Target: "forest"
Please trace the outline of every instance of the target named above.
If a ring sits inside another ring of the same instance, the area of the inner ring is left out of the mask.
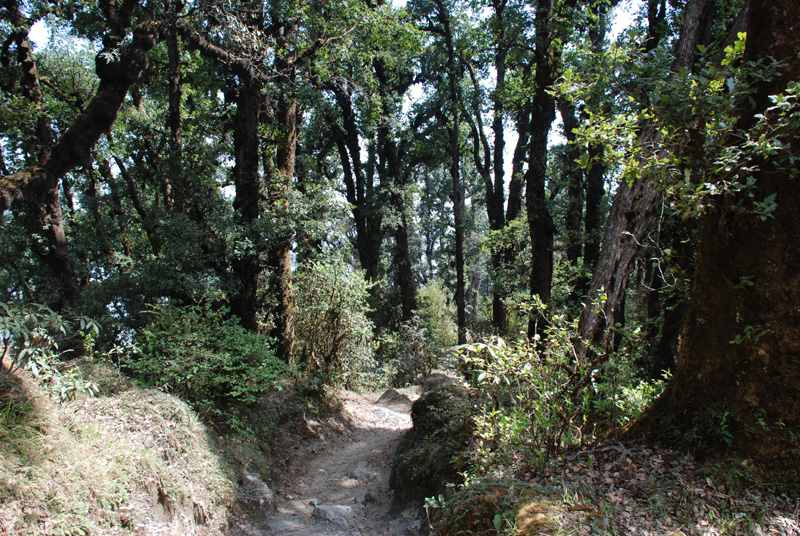
[[[459,383],[422,396],[412,413],[416,430],[425,404],[468,424],[433,442],[447,451],[462,442],[436,477],[453,485],[421,491],[430,524],[444,534],[540,534],[501,513],[475,514],[471,501],[500,477],[545,474],[568,457],[613,442],[669,447],[725,472],[721,494],[763,486],[796,506],[800,466],[800,191],[793,182],[800,172],[800,2],[787,0],[341,0],[2,0],[0,18],[0,438],[9,449],[0,471],[0,498],[24,497],[12,483],[30,448],[16,445],[30,405],[21,393],[37,384],[58,407],[120,394],[126,388],[156,389],[186,402],[205,424],[234,444],[273,445],[288,421],[335,411],[337,393],[402,389],[444,370]],[[690,533],[762,533],[736,522],[727,531]],[[23,531],[0,512],[0,532]],[[26,534],[52,533],[29,519]]]

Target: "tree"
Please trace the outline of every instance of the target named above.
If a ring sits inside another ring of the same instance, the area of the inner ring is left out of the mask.
[[[459,345],[466,342],[467,325],[465,287],[464,260],[465,194],[464,179],[461,167],[461,114],[463,107],[461,85],[464,70],[458,56],[457,43],[458,19],[454,16],[455,10],[452,2],[441,0],[433,0],[433,2],[419,2],[414,6],[423,22],[423,29],[431,33],[439,38],[437,55],[444,57],[436,67],[443,69],[444,73],[428,73],[431,79],[440,83],[440,90],[445,97],[443,108],[438,111],[437,118],[447,133],[447,147],[451,185],[451,200],[453,205],[454,229],[454,263],[456,272],[455,295]]]
[[[101,136],[114,123],[131,86],[137,81],[148,64],[147,52],[156,44],[160,36],[158,24],[149,21],[137,24],[130,43],[122,44],[138,2],[130,1],[119,6],[112,2],[101,2],[101,7],[106,17],[106,30],[103,37],[103,48],[97,56],[96,69],[100,82],[95,95],[82,112],[59,138],[50,144],[49,140],[40,140],[42,147],[37,163],[0,178],[0,214],[17,202],[24,203],[36,214],[48,242],[44,260],[51,268],[58,292],[54,304],[57,309],[73,304],[76,298],[76,286],[68,251],[59,191],[59,184],[65,174],[77,167],[91,165],[91,152]],[[23,86],[30,99],[36,104],[39,83],[25,27],[31,24],[20,15],[17,4],[10,1],[6,7],[14,26],[20,26],[20,31],[15,38],[18,48],[18,56],[24,69]]]
[[[665,391],[637,428],[658,437],[669,437],[675,433],[699,435],[706,448],[729,449],[751,460],[770,481],[797,482],[800,477],[797,457],[793,454],[800,422],[800,368],[796,357],[800,354],[798,303],[800,299],[800,198],[798,194],[797,147],[797,96],[800,67],[798,56],[800,17],[797,1],[750,1],[744,61],[778,62],[772,75],[760,76],[752,63],[745,67],[755,79],[752,96],[737,103],[739,115],[736,131],[727,141],[732,148],[740,138],[755,144],[755,153],[739,152],[737,160],[743,167],[739,180],[754,187],[728,192],[714,199],[703,218],[698,261],[687,322],[683,334],[677,371]],[[699,179],[724,188],[724,174],[711,171]],[[781,150],[770,150],[758,144],[766,139]]]
[[[473,147],[472,157],[475,168],[482,180],[489,227],[496,234],[502,234],[516,217],[521,207],[521,194],[522,154],[527,144],[529,110],[522,114],[526,116],[518,140],[515,177],[511,179],[507,208],[505,189],[506,178],[505,159],[507,107],[514,104],[507,80],[520,71],[526,55],[527,39],[524,29],[529,22],[523,5],[505,0],[491,1],[492,15],[484,22],[485,37],[475,39],[477,46],[464,54],[472,86],[471,105],[464,108],[465,118],[469,124]],[[504,334],[508,331],[508,310],[506,302],[510,294],[508,268],[515,261],[513,249],[501,241],[489,243],[492,268],[492,326],[497,333]],[[494,86],[488,95],[484,95],[483,85],[487,77],[486,69],[494,70]],[[484,124],[487,108],[491,118],[491,141]],[[477,61],[467,59],[471,56],[477,57]]]
[[[538,297],[544,305],[549,303],[552,289],[554,236],[556,230],[548,203],[546,186],[547,178],[547,140],[555,114],[556,104],[551,89],[559,74],[561,56],[564,38],[560,30],[561,18],[568,18],[577,1],[539,0],[535,5],[534,89],[529,108],[531,112],[529,132],[528,167],[524,177],[527,217],[531,240],[532,256],[529,284],[530,298]],[[528,337],[544,333],[546,321],[542,311],[529,318]]]
[[[606,223],[602,247],[589,288],[588,302],[580,316],[576,344],[576,350],[580,363],[590,356],[595,356],[602,360],[619,344],[616,334],[617,324],[624,322],[624,303],[630,275],[642,244],[655,216],[662,199],[655,177],[640,170],[634,175],[625,178],[618,188]],[[709,6],[708,0],[691,0],[684,9],[684,22],[671,67],[671,73],[690,72],[693,66],[696,50],[706,26]],[[653,122],[648,122],[641,126],[640,134],[635,143],[649,155],[659,152],[661,140]],[[653,25],[651,16],[650,36],[658,33],[658,27]],[[653,45],[653,39],[647,39],[648,46]]]

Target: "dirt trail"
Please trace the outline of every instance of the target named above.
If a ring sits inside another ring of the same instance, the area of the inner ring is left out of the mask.
[[[308,445],[298,445],[296,453],[286,453],[297,460],[297,467],[285,477],[283,486],[275,490],[277,510],[261,523],[248,529],[240,526],[241,532],[251,536],[275,535],[298,536],[416,536],[425,522],[418,518],[418,509],[412,508],[390,516],[392,497],[389,482],[393,453],[404,432],[411,427],[410,409],[415,393],[403,390],[403,394],[391,390],[383,395],[343,392],[342,399],[353,425],[338,433],[319,431],[322,441]]]

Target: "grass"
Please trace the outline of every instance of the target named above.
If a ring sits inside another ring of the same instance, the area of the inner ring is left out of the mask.
[[[113,396],[77,400],[64,405],[54,403],[25,373],[8,374],[3,369],[0,373],[0,534],[38,535],[89,534],[95,535],[112,534],[118,535],[167,532],[191,534],[201,525],[204,534],[222,534],[227,524],[227,508],[236,496],[231,473],[219,459],[205,428],[185,403],[159,391],[130,388]]]

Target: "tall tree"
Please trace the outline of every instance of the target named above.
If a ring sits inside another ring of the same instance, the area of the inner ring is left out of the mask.
[[[626,180],[621,183],[616,194],[606,223],[602,247],[589,288],[589,299],[579,319],[576,347],[580,362],[593,353],[593,348],[599,351],[599,356],[602,360],[609,350],[616,348],[618,340],[615,328],[624,318],[624,303],[630,275],[642,244],[662,199],[658,186],[653,178],[642,173],[630,181]],[[672,72],[691,71],[697,47],[704,29],[703,21],[707,19],[709,0],[691,0],[684,9],[684,21],[672,66]],[[658,134],[653,124],[645,124],[636,143],[648,152],[657,151],[659,143]],[[659,30],[659,20],[651,21],[650,34],[656,34]]]
[[[796,455],[792,454],[800,424],[800,368],[796,357],[800,354],[798,303],[800,296],[800,200],[797,187],[798,171],[790,162],[797,158],[797,90],[800,79],[800,39],[800,11],[796,1],[750,0],[744,61],[777,61],[777,75],[757,78],[752,99],[741,101],[738,128],[744,137],[754,140],[766,136],[780,143],[781,151],[769,155],[757,152],[749,163],[755,189],[721,196],[703,218],[698,262],[687,324],[683,334],[679,362],[674,378],[640,426],[657,435],[668,435],[670,430],[704,434],[710,447],[730,447],[755,462],[760,471],[776,481],[797,481],[800,469]],[[712,172],[697,180],[714,182],[721,179]],[[726,434],[714,436],[722,421]],[[771,100],[770,95],[787,95]],[[767,217],[762,211],[771,206]]]
[[[506,176],[505,161],[507,104],[510,100],[507,79],[509,72],[519,68],[519,56],[523,55],[526,43],[523,29],[527,22],[520,5],[506,0],[492,0],[491,5],[493,12],[485,23],[489,51],[480,50],[465,53],[472,86],[472,106],[465,106],[465,119],[469,122],[473,148],[472,152],[474,165],[483,182],[486,208],[490,229],[497,232],[504,231],[509,220],[506,211]],[[507,245],[501,242],[490,244],[492,269],[492,324],[495,331],[504,334],[508,331],[508,312],[506,302],[509,295],[506,268],[512,254]],[[518,178],[509,192],[509,213],[514,214],[520,203],[521,190]],[[492,67],[494,71],[494,86],[487,98],[482,88],[485,82],[477,70]],[[491,115],[491,141],[484,124],[487,102],[491,102],[487,109]],[[489,55],[482,64],[474,65],[468,59],[471,55],[479,58],[488,51]],[[523,145],[528,134],[526,131],[520,138]]]
[[[432,79],[438,78],[442,85],[440,89],[446,98],[436,115],[447,134],[446,148],[451,182],[451,200],[453,205],[454,227],[454,263],[456,272],[455,295],[459,345],[467,341],[467,326],[464,263],[465,189],[461,166],[461,114],[463,107],[461,85],[464,69],[457,50],[457,29],[453,3],[445,0],[435,0],[431,2],[421,2],[414,6],[421,20],[422,28],[440,39],[438,43],[439,50],[433,53],[444,56],[440,66],[445,73],[429,73]]]
[[[535,6],[535,46],[533,54],[534,70],[534,86],[530,106],[530,118],[528,154],[528,166],[525,176],[525,197],[529,230],[531,239],[532,257],[529,282],[529,291],[531,298],[538,297],[545,306],[550,301],[552,288],[554,239],[556,230],[548,203],[546,184],[547,180],[547,141],[551,126],[555,118],[556,103],[552,91],[552,86],[558,76],[564,38],[560,31],[561,18],[568,18],[569,13],[574,7],[577,1],[539,0]],[[528,337],[543,333],[546,321],[542,311],[530,317],[528,328]]]
[[[91,165],[91,152],[100,138],[114,123],[131,86],[138,80],[148,64],[147,52],[156,44],[160,34],[158,24],[148,21],[136,25],[131,42],[123,45],[137,2],[132,0],[119,5],[114,2],[100,2],[106,20],[106,30],[103,37],[103,48],[97,56],[96,71],[100,81],[95,95],[69,127],[51,146],[43,149],[36,164],[0,178],[0,212],[7,210],[16,202],[22,202],[37,213],[48,240],[48,247],[44,259],[51,269],[59,293],[53,304],[58,308],[72,304],[76,297],[76,287],[71,262],[69,258],[59,192],[60,180],[69,172],[78,167]],[[25,60],[27,86],[32,87],[35,63]],[[19,53],[30,47],[29,40],[25,37],[19,40]],[[6,7],[13,17],[14,4]]]

